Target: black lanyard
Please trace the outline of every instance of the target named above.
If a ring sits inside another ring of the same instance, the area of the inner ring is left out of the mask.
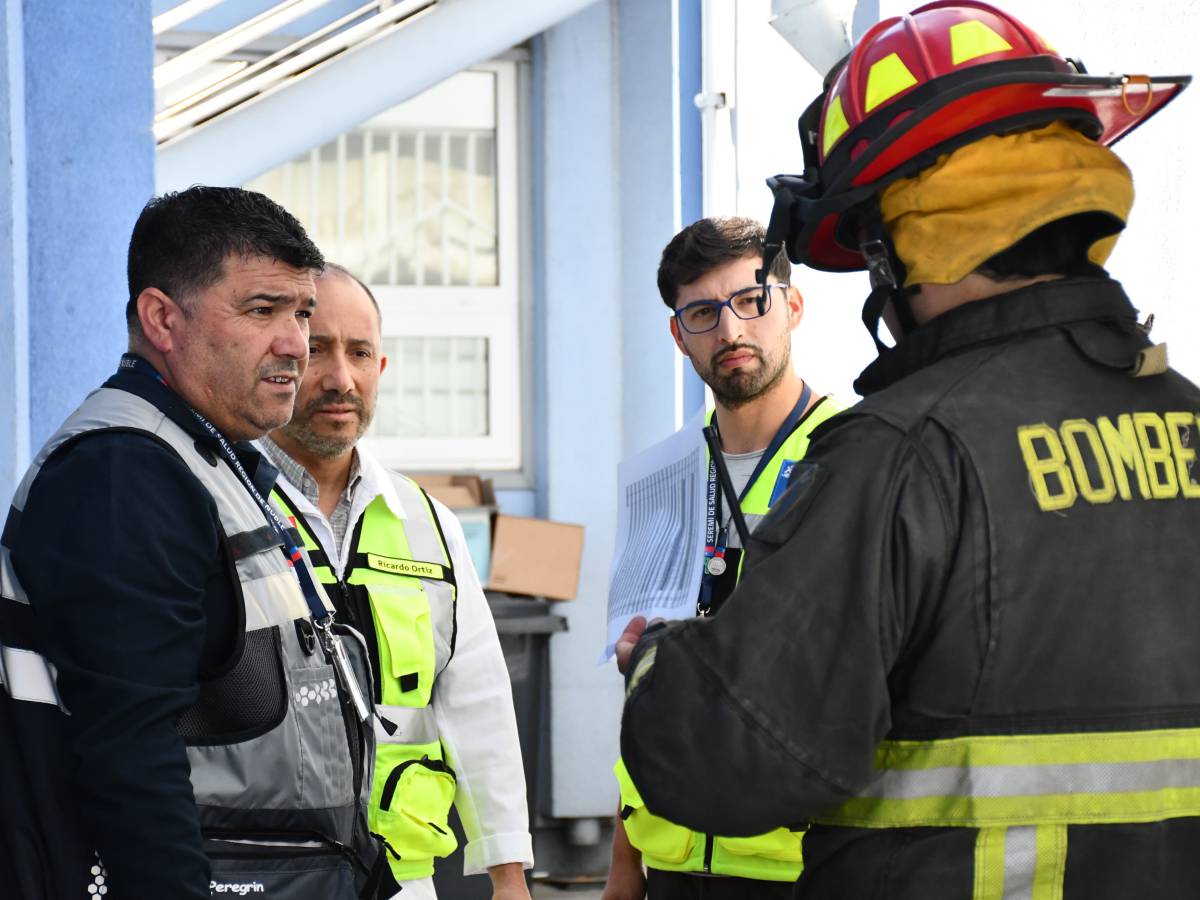
[[[306,566],[302,564],[302,552],[292,541],[287,530],[275,511],[257,489],[241,463],[228,439],[204,416],[188,405],[188,410],[198,423],[219,445],[227,461],[267,520],[281,542],[290,568],[295,572],[315,623],[324,626],[328,618],[332,615],[322,602]],[[131,369],[156,380],[165,387],[170,389],[165,380],[149,363],[138,357],[124,355],[121,361],[122,369]]]
[[[742,489],[737,499],[739,505],[743,501],[758,479],[798,426],[812,397],[811,389],[806,382],[799,400],[779,428],[764,451],[750,477]],[[727,532],[727,528],[720,525],[722,502],[722,493],[718,481],[716,454],[710,452],[707,499],[708,509],[708,519],[706,533],[706,553],[714,544],[714,537],[720,540],[720,535]],[[719,427],[714,414],[712,428],[719,440]]]
[[[330,662],[333,666],[361,721],[366,721],[371,713],[341,639],[333,630],[333,613],[323,603],[307,567],[303,563],[302,551],[292,541],[287,530],[276,512],[258,490],[244,468],[228,440],[217,427],[185,401],[190,413],[207,433],[218,443],[227,461],[267,520],[279,539],[289,566],[297,577],[314,623],[322,637],[322,642]],[[121,359],[121,368],[135,371],[154,379],[169,390],[170,386],[159,372],[146,361],[138,357],[126,354]]]
[[[718,456],[720,452],[719,429],[714,415],[711,430],[716,439],[711,443],[706,498],[707,513],[701,596],[698,610],[702,615],[710,608],[713,582],[726,571],[725,559],[728,537],[728,528],[721,524],[722,486],[718,474]],[[740,505],[763,472],[797,428],[812,397],[812,390],[806,382],[800,397],[794,407],[777,430],[737,498],[734,516],[740,509]],[[735,506],[731,486],[729,489],[731,507]],[[748,535],[741,534],[743,549]]]

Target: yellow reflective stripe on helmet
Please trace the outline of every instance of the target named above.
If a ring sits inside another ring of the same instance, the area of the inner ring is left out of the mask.
[[[856,797],[819,819],[823,822],[863,827],[1031,825],[1053,823],[1143,822],[1200,814],[1200,729],[1183,729],[1123,733],[974,737],[930,742],[886,742],[878,749],[876,764],[882,775]]]
[[[978,20],[969,20],[952,25],[949,30],[953,65],[957,65],[989,54],[1013,50],[1010,43],[983,22]]]
[[[827,109],[822,130],[823,138],[823,154],[827,156],[832,148],[837,142],[849,129],[849,125],[842,104],[840,96],[835,96]]]
[[[893,52],[872,64],[868,76],[864,103],[866,113],[918,83],[916,78],[907,67],[897,53]]]

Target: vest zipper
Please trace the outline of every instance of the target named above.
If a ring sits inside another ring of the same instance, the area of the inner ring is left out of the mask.
[[[711,834],[705,834],[705,846],[703,862],[703,869],[705,873],[711,874],[712,870],[711,866],[714,847],[714,836]]]

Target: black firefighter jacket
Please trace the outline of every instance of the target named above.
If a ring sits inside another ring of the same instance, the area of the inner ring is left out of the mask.
[[[1200,897],[1200,471],[1196,471],[1200,390],[1173,370],[1138,378],[1130,374],[1149,345],[1119,284],[1101,277],[1048,282],[958,308],[925,325],[863,373],[865,401],[823,426],[782,499],[756,531],[742,583],[718,617],[675,624],[640,642],[630,668],[621,744],[627,767],[651,811],[700,830],[739,836],[786,825],[807,830],[798,896],[810,900],[1048,897],[1084,900]]]

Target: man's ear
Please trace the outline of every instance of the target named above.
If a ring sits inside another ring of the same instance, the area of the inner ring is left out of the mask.
[[[788,311],[789,330],[793,330],[799,325],[804,313],[804,301],[799,289],[793,286],[789,286],[786,290],[786,295]]]
[[[386,369],[388,361],[388,357],[385,355],[380,355],[380,361],[379,372],[381,376]]]
[[[182,316],[182,310],[171,298],[157,288],[149,287],[141,292],[136,301],[137,312],[142,331],[148,343],[160,353],[169,352],[173,347],[174,330]]]
[[[671,334],[680,352],[686,357],[690,358],[691,355],[682,338],[677,318],[673,315],[669,321],[669,326]]]

